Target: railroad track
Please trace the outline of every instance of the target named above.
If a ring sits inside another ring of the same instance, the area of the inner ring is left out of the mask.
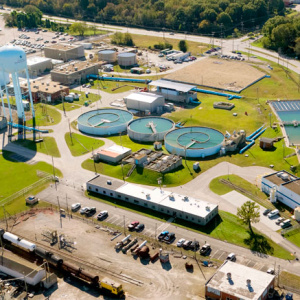
[[[133,278],[124,274],[114,272],[98,265],[91,263],[71,254],[63,252],[60,251],[50,246],[48,246],[36,241],[30,240],[27,238],[18,234],[18,236],[38,245],[45,249],[46,249],[62,257],[63,258],[67,258],[75,263],[82,265],[109,275],[119,279],[125,282],[138,286],[143,286],[144,283],[141,281]]]

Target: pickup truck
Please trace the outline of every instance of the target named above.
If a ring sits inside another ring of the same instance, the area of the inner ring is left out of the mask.
[[[139,221],[135,221],[131,222],[128,226],[128,230],[132,231],[133,230],[139,225]]]
[[[158,239],[160,241],[161,241],[170,233],[167,231],[163,231],[159,234]]]

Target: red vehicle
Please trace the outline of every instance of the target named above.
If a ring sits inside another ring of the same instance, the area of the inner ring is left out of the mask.
[[[131,222],[128,226],[128,230],[133,230],[139,225],[139,221],[135,221]]]

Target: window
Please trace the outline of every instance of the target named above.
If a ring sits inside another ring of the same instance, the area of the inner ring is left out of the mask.
[[[147,207],[149,205],[147,203],[143,203],[145,204],[143,205]]]
[[[106,191],[103,191],[103,194],[106,194]]]
[[[118,198],[121,198],[121,195],[117,195]]]
[[[113,193],[110,193],[110,196],[113,196]]]
[[[167,213],[169,213],[169,210],[167,210]]]
[[[193,216],[192,219],[193,220],[194,220]]]
[[[186,219],[188,219],[188,216],[186,216]]]
[[[157,208],[153,205],[152,204],[152,209],[156,209]]]
[[[91,186],[89,186],[88,189],[91,190]]]
[[[125,197],[125,200],[129,200],[129,198],[127,197]]]
[[[138,200],[134,200],[134,203],[139,204],[139,201]]]
[[[182,216],[182,214],[179,214],[180,219]]]
[[[94,189],[98,192],[98,188]]]
[[[220,291],[211,287],[207,286],[207,292],[213,293],[213,294],[221,296],[219,295],[221,294]]]
[[[161,211],[164,211],[163,207],[162,209],[161,207]]]
[[[231,298],[227,297],[226,296],[226,300],[233,300]]]

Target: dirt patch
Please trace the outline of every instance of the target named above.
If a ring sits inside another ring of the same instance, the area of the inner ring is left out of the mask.
[[[165,78],[182,82],[215,88],[223,90],[228,90],[236,92],[239,92],[246,87],[263,77],[265,74],[253,67],[248,63],[240,61],[229,61],[221,59],[206,58],[172,73],[167,75]]]
[[[12,232],[42,246],[50,247],[49,243],[42,237],[42,232],[48,230],[57,230],[58,235],[63,234],[69,239],[74,241],[76,248],[71,255],[78,257],[78,264],[91,271],[98,273],[100,279],[104,277],[109,277],[113,280],[122,284],[128,299],[199,299],[204,298],[204,284],[211,275],[215,272],[215,268],[206,268],[198,265],[191,257],[187,260],[192,263],[194,267],[192,272],[188,272],[185,268],[185,261],[175,247],[170,253],[170,264],[163,264],[158,260],[153,263],[146,259],[142,259],[132,256],[130,252],[123,254],[122,251],[118,252],[114,249],[115,244],[123,239],[125,235],[122,235],[111,242],[112,235],[108,232],[100,229],[95,228],[94,224],[85,222],[74,218],[62,218],[62,228],[58,214],[46,212],[38,212],[27,219],[23,217],[17,221],[21,221],[18,225],[14,226]],[[79,289],[65,279],[59,278],[58,289],[50,296],[56,299],[63,299],[67,293],[69,299],[93,299],[88,290]],[[86,261],[110,271],[135,280],[141,282],[138,286],[134,283],[90,269],[84,266],[80,260]],[[52,249],[59,252],[62,256],[70,253],[62,249],[58,250],[57,243]],[[160,250],[149,245],[151,256]]]

